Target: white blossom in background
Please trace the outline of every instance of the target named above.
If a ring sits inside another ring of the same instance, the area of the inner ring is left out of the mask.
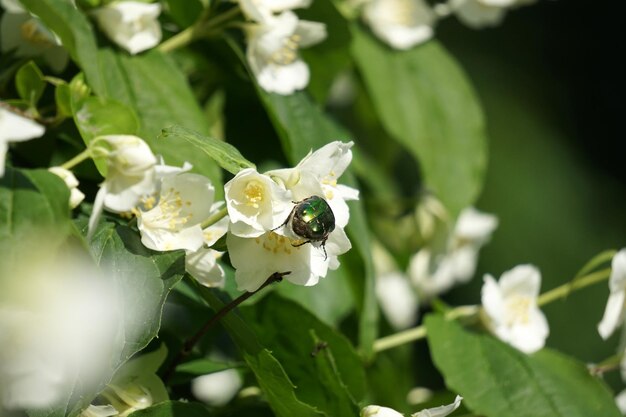
[[[25,249],[16,255],[15,266],[1,284],[3,297],[0,301],[0,410],[13,410],[52,408],[68,401],[70,394],[81,395],[81,387],[102,383],[110,377],[110,358],[121,351],[116,313],[117,309],[114,293],[88,255],[65,250],[58,253],[48,252],[50,248],[43,248],[38,240],[25,245]]]
[[[307,155],[293,168],[269,171],[265,173],[290,191],[295,201],[300,201],[313,195],[317,195],[324,198],[328,203],[334,214],[336,227],[344,228],[349,220],[349,209],[346,201],[358,200],[359,192],[354,188],[337,183],[338,179],[346,170],[352,159],[352,150],[353,142],[346,142],[334,141]]]
[[[239,3],[244,14],[250,19],[257,22],[263,22],[272,18],[275,13],[286,11],[298,8],[306,8],[310,6],[313,0],[239,0]]]
[[[65,183],[70,190],[70,194],[69,205],[72,209],[76,207],[84,200],[85,196],[78,188],[79,182],[76,178],[72,172],[64,168],[56,166],[58,167],[52,167],[47,169],[52,173],[60,177]]]
[[[376,285],[375,289],[379,304],[383,313],[393,328],[397,330],[406,329],[416,322],[419,307],[416,295],[410,283],[408,276],[400,271],[395,261],[389,253],[379,243],[375,242],[372,245],[372,255],[376,276]]]
[[[533,3],[536,0],[450,0],[446,6],[449,11],[455,13],[461,22],[470,27],[477,29],[500,24],[504,18],[507,11],[512,8]]]
[[[201,376],[193,379],[191,383],[191,392],[197,399],[212,406],[219,407],[227,404],[239,391],[243,382],[241,377],[235,369],[229,369]]]
[[[456,410],[460,405],[463,398],[457,395],[453,403],[448,405],[432,408],[422,410],[416,413],[411,414],[411,417],[443,417],[447,416]],[[378,406],[379,405],[371,405],[361,409],[360,417],[404,417],[404,415],[390,408]]]
[[[499,223],[495,216],[480,212],[471,207],[463,210],[460,214],[452,232],[445,240],[445,246],[441,249],[429,246],[422,248],[411,258],[409,266],[409,276],[423,298],[427,300],[450,289],[455,284],[468,282],[473,276],[475,272],[480,248],[487,243]]]
[[[68,62],[68,54],[62,46],[58,37],[44,26],[40,20],[26,11],[21,5],[19,1],[13,0],[0,0],[0,5],[5,11],[0,21],[0,46],[3,53],[15,50],[18,57],[34,57],[41,56],[54,72],[61,72],[66,66]]]
[[[291,193],[280,186],[267,175],[260,174],[253,167],[242,170],[231,180],[224,185],[226,203],[231,223],[230,230],[233,234],[242,237],[257,237],[268,231],[280,226],[288,216],[293,206],[293,198]]]
[[[626,316],[626,248],[622,249],[613,257],[611,267],[611,273],[609,281],[609,285],[610,293],[602,320],[598,325],[598,331],[602,338],[606,339],[612,335],[616,329],[622,325]]]
[[[178,175],[168,176],[161,180],[160,194],[153,208],[144,212],[138,212],[138,225],[143,245],[153,250],[164,251],[179,249],[185,249],[189,251],[198,251],[204,243],[204,233],[201,226],[202,221],[210,216],[214,200],[215,189],[208,178],[197,174],[189,173],[183,173]]]
[[[187,251],[185,259],[186,269],[199,283],[207,287],[213,287],[222,288],[225,283],[225,275],[224,271],[217,261],[224,253],[211,248],[219,239],[227,233],[230,220],[227,215],[214,224],[203,229],[204,246],[196,251]],[[215,215],[221,208],[224,202],[217,202],[211,207],[210,216]]]
[[[365,3],[363,10],[363,19],[370,27],[375,35],[394,49],[405,50],[409,49],[432,38],[434,33],[433,26],[435,22],[435,15],[427,3],[422,0],[370,0]]]
[[[108,4],[93,11],[92,13],[102,31],[114,42],[119,46],[123,48],[133,55],[154,47],[160,43],[162,37],[161,28],[158,20],[161,10],[161,5],[158,3],[147,3],[136,1],[121,1]]]
[[[9,142],[20,142],[25,141],[39,137],[44,134],[45,130],[43,126],[28,118],[19,115],[0,106],[0,177],[4,176],[5,166],[5,159]]]
[[[327,36],[325,24],[317,22],[301,21],[292,11],[284,11],[279,15],[269,17],[256,24],[252,24],[247,27],[247,37],[248,41],[247,58],[251,69],[258,83],[263,90],[287,96],[297,90],[305,89],[309,82],[310,74],[308,66],[299,56],[298,50],[321,42]]]
[[[537,298],[540,290],[541,278],[539,270],[531,265],[520,265],[502,274],[498,282],[490,275],[485,275],[481,295],[482,305],[485,313],[486,325],[495,336],[523,352],[532,353],[542,348],[549,333],[547,320],[537,305]]]

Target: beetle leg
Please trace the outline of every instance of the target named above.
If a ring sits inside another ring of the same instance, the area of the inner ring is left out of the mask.
[[[290,244],[294,247],[298,247],[303,246],[303,245],[311,242],[311,240],[307,240],[305,241],[304,241],[300,243],[292,243]]]

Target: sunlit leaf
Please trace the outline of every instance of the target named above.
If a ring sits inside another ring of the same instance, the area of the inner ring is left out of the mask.
[[[426,318],[429,346],[435,363],[444,376],[447,385],[464,397],[465,405],[478,414],[490,417],[581,417],[595,416],[616,417],[621,415],[614,402],[611,394],[604,383],[591,375],[585,366],[572,358],[546,348],[529,356],[487,335],[474,334],[464,329],[456,322],[447,321],[440,316],[431,315]]]

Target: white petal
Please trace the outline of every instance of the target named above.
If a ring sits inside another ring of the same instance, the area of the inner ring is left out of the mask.
[[[314,173],[319,178],[327,178],[336,180],[342,175],[349,165],[352,160],[352,153],[351,149],[354,144],[353,142],[346,142],[335,141],[325,145],[314,152],[310,153],[298,163],[297,168]]]
[[[523,325],[515,325],[510,328],[508,340],[503,340],[523,352],[530,354],[543,348],[545,344],[545,341],[549,334],[549,329],[547,321],[543,313],[538,308],[534,308],[529,314],[530,317],[529,322]]]
[[[102,184],[100,188],[96,195],[92,209],[92,212],[89,219],[88,224],[88,228],[87,239],[89,240],[95,231],[97,225],[103,210],[104,206],[104,201],[107,193],[106,184]]]
[[[0,178],[4,176],[5,170],[5,163],[6,153],[8,149],[8,144],[5,142],[0,141]]]
[[[434,14],[428,5],[422,0],[372,0],[365,5],[363,12],[363,18],[370,26],[375,34],[382,40],[394,48],[404,50],[408,49],[431,38],[433,33]]]
[[[141,240],[143,245],[150,249],[158,251],[167,251],[179,249],[183,249],[191,251],[197,251],[204,243],[202,230],[199,225],[188,227],[174,233],[166,228],[146,227],[146,221],[137,223],[141,234]],[[144,215],[139,219],[145,219]]]
[[[299,59],[288,65],[274,65],[269,62],[264,62],[262,67],[256,73],[258,84],[266,91],[276,93],[282,95],[289,95],[298,90],[305,88],[308,84],[310,76],[309,68],[305,62]]]
[[[459,239],[468,240],[476,242],[483,242],[490,237],[498,225],[498,220],[496,216],[481,212],[471,207],[463,210],[460,214],[455,227],[455,234]]]
[[[622,390],[615,398],[615,402],[617,406],[623,415],[626,415],[626,390]]]
[[[430,408],[411,415],[411,417],[443,417],[447,416],[457,409],[460,405],[463,398],[457,395],[453,403],[451,404],[433,408]]]
[[[70,208],[74,208],[78,206],[83,200],[85,196],[78,188],[79,183],[78,181],[71,171],[61,167],[52,167],[47,170],[63,179],[65,183],[70,190],[70,198],[69,202]]]
[[[19,142],[28,140],[42,136],[44,134],[45,130],[43,126],[28,118],[19,115],[0,107],[0,142],[6,143],[9,142]]]
[[[506,12],[506,8],[490,6],[480,2],[479,0],[466,0],[455,9],[455,12],[460,21],[472,28],[480,28],[498,25],[504,18]]]
[[[124,176],[126,175],[111,172],[111,175],[104,181],[107,185],[107,195],[105,196],[104,205],[108,211],[120,213],[129,211],[141,204],[142,198],[151,194],[156,190],[156,183],[154,170],[147,170],[142,175],[136,176]]]
[[[454,285],[455,281],[453,264],[448,256],[442,255],[438,256],[437,259],[433,259],[434,256],[429,249],[424,248],[411,257],[408,274],[411,280],[417,289],[422,299],[428,300],[448,290]]]
[[[454,276],[456,281],[462,283],[468,282],[475,274],[479,250],[477,246],[473,245],[465,245],[455,250],[448,255],[451,260]]]
[[[195,252],[187,251],[185,259],[186,270],[201,284],[207,287],[223,288],[225,281],[225,277],[224,272],[217,262],[217,258],[221,257],[222,253],[208,248],[201,248]]]
[[[626,248],[622,249],[613,257],[611,267],[611,275],[609,281],[609,285],[611,292],[618,291],[622,291],[626,289]]]
[[[402,414],[390,408],[378,406],[379,405],[370,405],[365,407],[361,410],[360,417],[404,417]]]
[[[155,46],[160,42],[162,36],[160,25],[157,20],[161,10],[160,4],[156,3],[151,4],[132,1],[122,1],[107,5],[92,12],[104,33],[114,42],[134,55]]]
[[[603,317],[598,326],[598,331],[603,339],[607,340],[619,326],[623,323],[625,315],[625,302],[626,294],[624,290],[620,291],[612,292],[609,296]]]
[[[208,404],[218,407],[227,404],[238,392],[242,385],[242,380],[237,371],[233,369],[221,371],[201,376],[192,380],[191,387],[191,391],[196,398]]]
[[[535,266],[526,264],[517,266],[510,270],[503,273],[498,283],[505,298],[511,294],[515,294],[526,297],[535,298],[539,293],[541,281],[541,276],[539,271]]]
[[[0,0],[0,6],[4,9],[6,13],[26,13],[26,11],[18,0]]]
[[[417,316],[418,308],[418,301],[409,282],[407,277],[397,271],[377,276],[376,285],[376,292],[381,308],[383,312],[394,329],[399,330],[405,329],[414,324]]]
[[[494,278],[487,273],[484,277],[484,283],[481,290],[481,301],[487,315],[493,320],[499,320],[504,317],[505,309],[503,298],[500,288]]]
[[[295,34],[300,36],[299,47],[304,48],[309,47],[321,42],[327,37],[326,25],[324,23],[309,21],[300,20],[295,31]]]

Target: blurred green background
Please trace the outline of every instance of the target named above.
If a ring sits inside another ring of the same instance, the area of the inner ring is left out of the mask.
[[[491,241],[482,251],[476,277],[488,272],[496,276],[518,264],[531,263],[539,267],[543,275],[542,292],[571,279],[584,263],[602,250],[626,246],[626,165],[618,143],[624,139],[620,119],[623,113],[624,64],[618,62],[618,55],[623,49],[624,27],[610,1],[541,1],[534,5],[512,11],[498,28],[472,31],[450,18],[438,28],[438,37],[467,71],[485,108],[489,134],[489,166],[483,192],[477,204],[478,209],[497,214],[501,222]],[[574,294],[564,301],[554,303],[545,308],[551,332],[547,345],[577,357],[585,362],[598,362],[615,353],[619,334],[604,342],[595,329],[602,316],[608,294],[608,285],[603,283]],[[478,302],[482,279],[478,278],[454,290],[445,297],[451,304]],[[613,385],[620,379],[616,372],[606,377]]]

